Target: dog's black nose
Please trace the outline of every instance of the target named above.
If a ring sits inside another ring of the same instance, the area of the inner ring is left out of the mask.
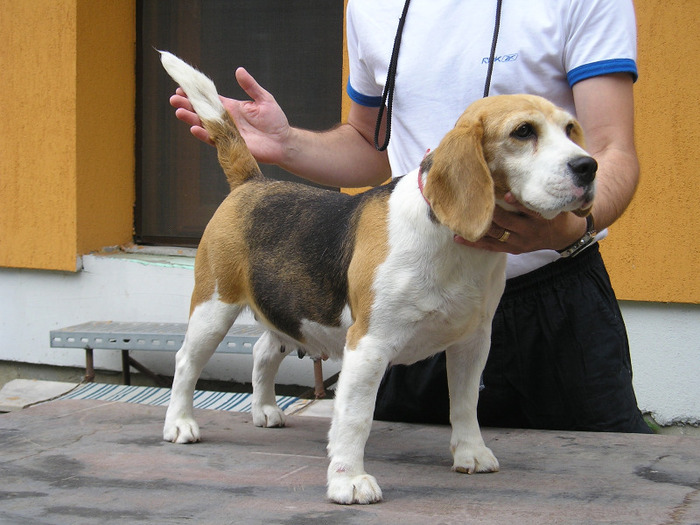
[[[588,156],[581,156],[572,160],[567,163],[575,178],[576,183],[581,186],[591,184],[595,177],[598,166],[596,160]]]

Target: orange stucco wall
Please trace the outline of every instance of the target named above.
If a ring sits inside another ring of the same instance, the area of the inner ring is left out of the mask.
[[[77,158],[77,253],[82,254],[108,246],[127,243],[133,238],[133,208],[135,197],[135,161],[134,157],[135,131],[135,83],[134,79],[136,26],[135,19],[135,2],[120,0],[77,0],[77,112],[76,116]]]
[[[0,89],[4,97],[0,129],[0,266],[68,270],[75,270],[78,255],[107,246],[128,242],[132,237],[134,192],[134,72],[135,2],[99,0],[0,0]],[[637,0],[636,5],[639,30],[639,59],[640,79],[635,88],[637,141],[643,179],[632,206],[616,225],[602,247],[619,299],[700,303],[700,219],[695,202],[700,186],[695,159],[699,152],[696,101],[698,97],[700,43],[694,25],[700,17],[700,1]]]
[[[0,4],[0,72],[0,88],[4,100],[3,117],[0,121],[1,152],[0,159],[0,264],[9,266],[75,269],[75,203],[76,167],[75,114],[76,108],[75,85],[76,22],[74,1],[41,2],[39,9],[35,2],[17,2],[3,0]]]
[[[127,242],[131,238],[134,191],[134,92],[135,14],[133,3],[92,0],[39,0],[28,2],[0,0],[0,89],[3,94],[3,117],[0,121],[0,210],[0,266],[66,270],[76,271],[77,255],[109,245]]]
[[[700,3],[696,0],[679,0],[672,2],[661,0],[636,0],[638,31],[638,65],[640,77],[635,87],[637,149],[641,167],[641,180],[636,196],[625,214],[611,229],[611,235],[601,246],[617,294],[621,299],[700,303],[700,207],[696,204],[700,193],[700,177],[697,158],[700,154],[700,129],[697,124],[700,92],[700,41],[696,24],[700,17]]]

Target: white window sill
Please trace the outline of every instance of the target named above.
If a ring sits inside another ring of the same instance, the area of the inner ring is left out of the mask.
[[[118,259],[141,264],[176,268],[193,269],[197,248],[190,248],[159,246],[146,246],[131,244],[128,245],[106,248],[92,255],[113,259]]]

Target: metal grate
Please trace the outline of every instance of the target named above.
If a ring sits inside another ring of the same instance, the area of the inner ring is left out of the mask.
[[[96,321],[50,331],[50,346],[54,348],[111,349],[127,350],[178,351],[183,343],[187,323],[124,322]],[[244,354],[251,354],[253,346],[263,332],[263,328],[257,325],[234,325],[217,349],[218,352]]]

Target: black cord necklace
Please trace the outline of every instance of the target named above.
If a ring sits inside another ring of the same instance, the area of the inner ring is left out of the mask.
[[[406,0],[398,26],[388,70],[387,77],[382,96],[382,99],[376,124],[374,138],[374,146],[379,151],[384,151],[388,146],[390,140],[391,130],[391,120],[393,100],[399,48],[410,0]],[[502,6],[502,0],[497,0],[494,29],[483,95],[485,98],[489,95],[500,25]],[[384,142],[380,147],[379,143],[379,137],[382,119],[386,108],[387,119]]]
[[[496,13],[492,43],[484,89],[483,97],[485,98],[489,96],[490,87],[494,64],[496,48],[499,34],[502,4],[502,0],[497,0]]]
[[[379,151],[383,151],[388,147],[391,131],[391,121],[393,98],[395,80],[399,49],[404,25],[405,25],[406,15],[409,6],[410,0],[406,0],[399,23],[395,38],[386,81],[383,93],[374,135],[374,146]],[[379,142],[379,136],[382,119],[385,108],[386,103],[387,120],[384,143],[380,147]]]

